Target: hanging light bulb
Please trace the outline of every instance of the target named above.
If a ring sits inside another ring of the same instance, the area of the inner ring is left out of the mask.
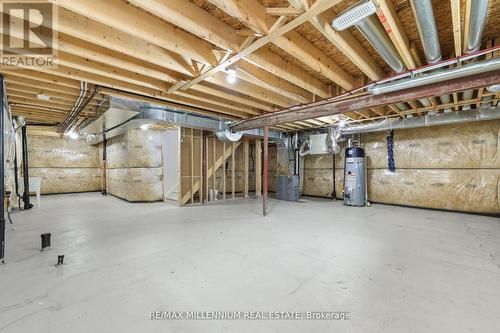
[[[226,70],[227,76],[227,82],[231,84],[232,84],[236,83],[237,79],[236,74],[236,70],[234,69],[228,69]]]

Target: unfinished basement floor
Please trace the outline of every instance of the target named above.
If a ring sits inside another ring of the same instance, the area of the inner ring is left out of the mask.
[[[181,208],[162,204],[131,204],[116,198],[88,192],[84,194],[44,196],[41,208],[14,214],[15,232],[8,225],[6,254],[7,264],[0,266],[0,332],[320,332],[500,332],[500,222],[498,218],[380,205],[364,208],[345,207],[340,203],[321,199],[304,199],[299,204],[270,200],[271,216],[260,217],[261,202],[254,199],[230,201],[219,204]],[[351,320],[279,321],[149,320],[151,311],[345,311],[351,313]],[[52,232],[52,248],[40,253],[40,233]],[[65,254],[64,266],[55,267],[58,254]]]

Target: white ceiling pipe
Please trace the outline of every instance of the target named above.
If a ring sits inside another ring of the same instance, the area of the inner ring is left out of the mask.
[[[468,76],[496,70],[500,70],[500,58],[499,58],[478,62],[460,67],[456,67],[418,76],[381,85],[377,85],[373,86],[368,89],[368,94],[378,95],[396,91],[408,89],[435,83]]]

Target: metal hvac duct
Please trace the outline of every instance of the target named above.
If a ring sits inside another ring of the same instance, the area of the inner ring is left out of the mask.
[[[396,91],[408,89],[458,78],[493,71],[500,69],[500,58],[493,59],[474,63],[460,67],[456,67],[434,72],[432,73],[388,83],[379,85],[372,86],[367,90],[371,94],[378,95]]]
[[[342,128],[340,129],[343,135],[393,130],[398,129],[404,129],[453,124],[458,124],[470,122],[490,120],[500,119],[500,107],[484,107],[477,110],[455,111],[433,115],[426,115],[421,117],[407,118],[403,119],[395,118],[387,118],[381,121],[363,125],[359,125]]]
[[[466,38],[465,49],[465,53],[471,53],[479,50],[481,45],[481,38],[487,14],[489,1],[487,0],[472,0],[471,3],[470,15],[469,20],[470,20],[468,34]]]
[[[488,8],[489,0],[471,0],[469,19],[469,28],[468,33],[466,37],[465,44],[465,52],[466,54],[475,52],[479,50],[481,45],[481,38],[487,14]],[[469,100],[473,98],[473,90],[468,90],[463,92],[463,100]],[[461,109],[465,110],[470,109],[470,106],[465,106]]]
[[[439,39],[431,0],[410,0],[411,5],[416,21],[424,51],[426,59],[429,64],[433,64],[441,60],[442,56]],[[446,104],[450,103],[451,99],[449,95],[440,96],[441,103]],[[450,111],[450,109],[446,109],[445,111]],[[428,100],[426,98],[427,103],[428,105]]]
[[[410,0],[411,5],[416,21],[421,38],[426,59],[429,64],[435,63],[441,60],[442,55],[433,11],[432,2],[431,0]]]
[[[376,13],[376,7],[372,0],[363,0],[350,7],[340,15],[333,20],[332,25],[335,30],[340,31],[344,30],[350,27],[354,26],[360,31],[376,50],[390,67],[397,73],[402,73],[405,69],[403,62],[378,18],[372,15]]]

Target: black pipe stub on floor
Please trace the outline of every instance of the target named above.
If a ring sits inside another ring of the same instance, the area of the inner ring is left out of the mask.
[[[41,250],[45,250],[44,249],[51,246],[51,234],[49,233],[45,233],[41,234]]]
[[[57,265],[63,265],[64,259],[64,255],[58,255],[58,258]]]

